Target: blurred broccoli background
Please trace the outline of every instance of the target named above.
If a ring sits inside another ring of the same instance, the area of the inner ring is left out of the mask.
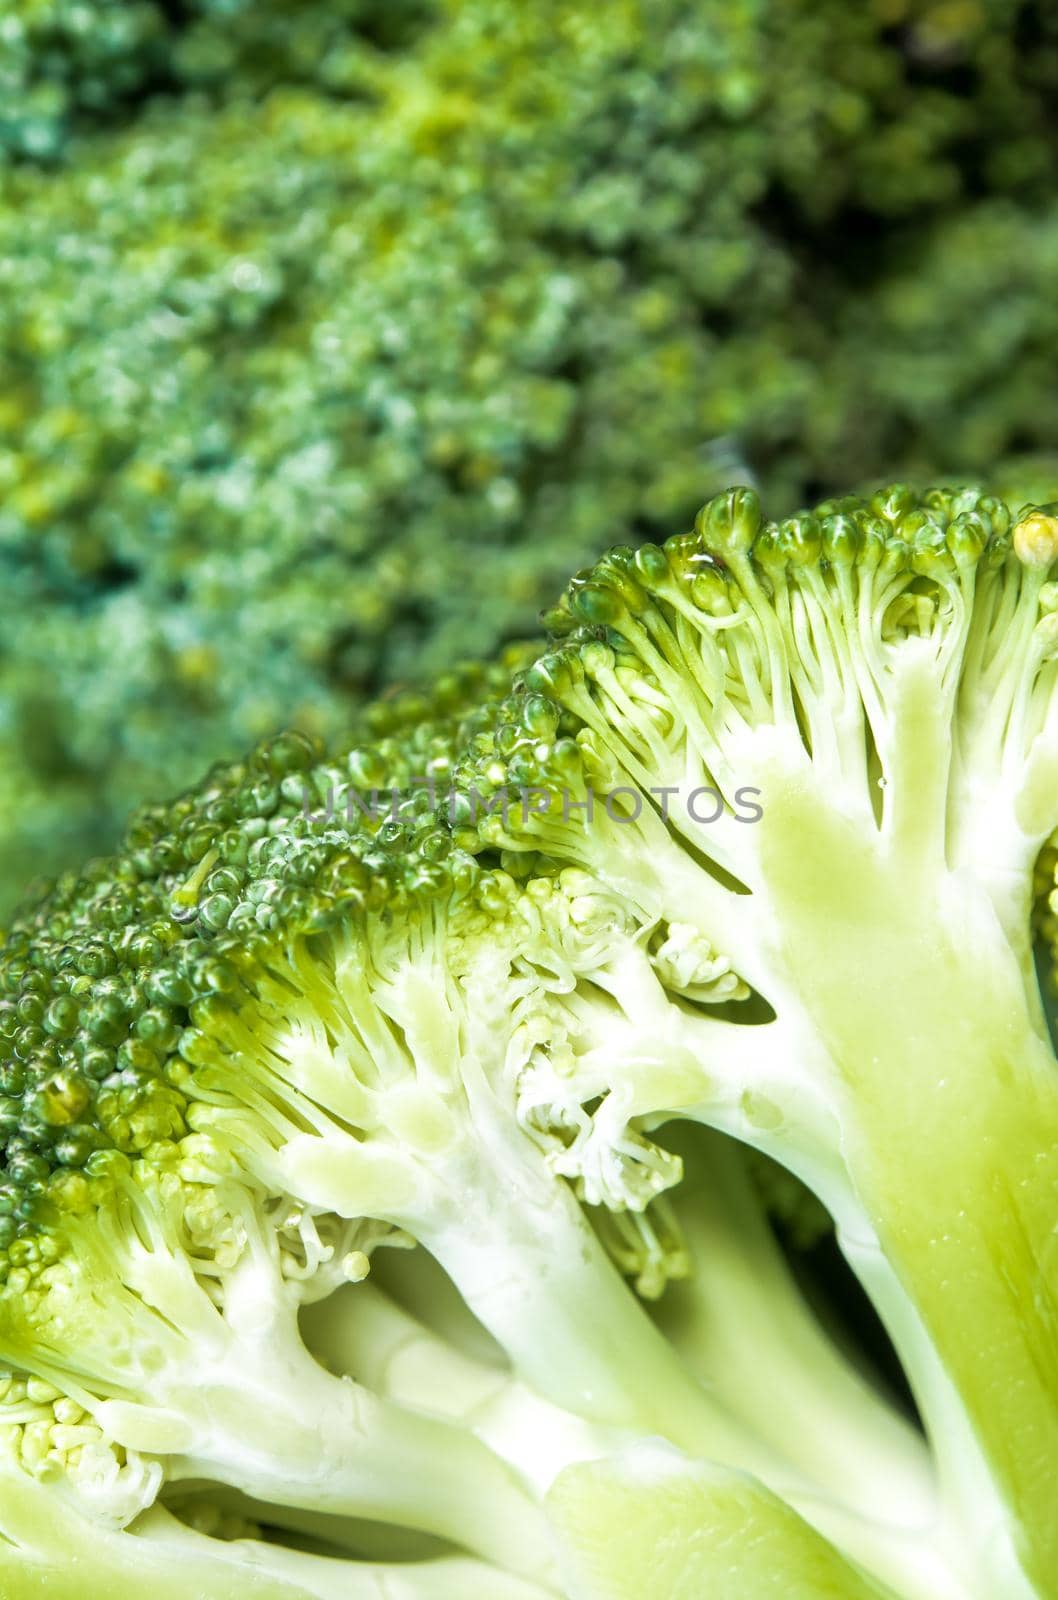
[[[524,634],[567,572],[605,544],[670,534],[723,482],[750,478],[779,509],[879,475],[973,475],[1000,458],[1058,446],[1058,11],[1011,0],[589,0],[6,0],[0,12],[0,912],[31,877],[108,846],[141,799],[170,794],[211,762],[285,723],[326,733],[345,723],[358,699]]]

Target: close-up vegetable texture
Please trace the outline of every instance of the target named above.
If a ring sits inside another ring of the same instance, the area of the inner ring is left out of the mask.
[[[0,35],[0,1600],[1058,1600],[1058,17],[1042,0],[614,0],[5,0]]]

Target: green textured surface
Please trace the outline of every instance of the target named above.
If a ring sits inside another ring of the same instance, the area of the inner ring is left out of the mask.
[[[669,1600],[756,1600],[884,1600],[887,1592],[860,1573],[783,1504],[748,1479],[713,1468],[689,1467],[659,1451],[652,1461],[648,1451],[646,1461],[583,1464],[566,1469],[550,1492],[549,1508],[569,1548],[568,1574],[576,1600],[636,1600],[648,1592]]]
[[[975,472],[1001,452],[1047,447],[1054,439],[1055,142],[1049,115],[1058,74],[1056,25],[1032,4],[752,4],[745,0],[622,0],[600,15],[587,0],[512,8],[498,0],[116,3],[15,0],[0,33],[0,548],[0,913],[27,877],[111,845],[133,805],[195,779],[206,765],[287,722],[327,734],[344,723],[350,699],[525,633],[567,570],[608,542],[670,533],[721,483],[752,474],[779,510],[839,485],[894,472]]]
[[[1014,763],[1022,709],[1053,706],[1056,520],[975,491],[892,486],[767,523],[752,490],[722,494],[698,514],[692,534],[610,552],[574,578],[551,616],[551,648],[438,679],[433,694],[390,697],[363,715],[352,737],[325,752],[295,732],[264,743],[189,793],[136,814],[121,854],[64,877],[18,920],[0,955],[0,1346],[32,1378],[1,1394],[22,1428],[19,1461],[59,1468],[71,1401],[114,1431],[124,1449],[193,1460],[197,1417],[179,1381],[198,1296],[167,1298],[170,1261],[192,1240],[197,1259],[231,1272],[235,1222],[264,1197],[365,1226],[364,1253],[396,1228],[433,1253],[533,1392],[587,1420],[667,1440],[736,1471],[686,1474],[664,1463],[616,1482],[593,1466],[560,1479],[552,1504],[569,1551],[571,1596],[616,1600],[656,1562],[659,1593],[876,1594],[835,1552],[840,1549],[909,1600],[961,1591],[935,1584],[949,1560],[931,1519],[932,1481],[871,1481],[870,1518],[774,1466],[729,1414],[723,1376],[701,1388],[603,1255],[554,1165],[591,1206],[649,1205],[680,1180],[680,1152],[650,1145],[655,1119],[689,1114],[780,1158],[806,1151],[804,1175],[823,1193],[844,1170],[845,1239],[852,1264],[885,1271],[887,1321],[944,1472],[957,1457],[977,1475],[970,1498],[951,1498],[962,1527],[984,1529],[965,1564],[980,1561],[983,1593],[1052,1594],[1055,1416],[1049,1309],[1057,1111],[1052,1058],[1037,1033],[991,859],[962,833],[977,790],[946,759],[959,747],[980,783]],[[481,816],[501,788],[525,785],[553,800],[720,767],[731,748],[768,803],[733,864],[749,894],[737,896],[704,868],[724,839],[686,848],[648,807],[620,827],[608,804],[589,822],[556,806]],[[393,814],[330,825],[303,805],[394,784]],[[141,1401],[140,1351],[166,1367],[159,1410]],[[1003,797],[995,839],[1017,838],[1018,789]],[[908,1443],[893,1432],[871,1445],[903,1474]],[[1011,705],[995,754],[977,715]],[[102,1306],[121,1304],[121,1343],[100,1334]],[[817,1446],[836,1471],[839,1430],[820,1425]],[[885,792],[877,814],[871,799],[870,728]],[[734,982],[709,997],[721,946]],[[891,1536],[914,1506],[920,1542]],[[455,789],[451,812],[415,780]]]

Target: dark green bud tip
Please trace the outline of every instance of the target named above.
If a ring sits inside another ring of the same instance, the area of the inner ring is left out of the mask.
[[[635,567],[641,578],[647,586],[656,587],[665,583],[672,577],[668,560],[664,550],[653,544],[647,544],[640,547],[635,554]]]
[[[960,513],[950,524],[946,536],[947,547],[958,567],[972,567],[977,563],[988,545],[992,532],[991,522],[976,509]]]
[[[557,741],[552,748],[548,765],[554,775],[565,781],[572,782],[579,778],[583,768],[582,751],[574,739],[564,738]]]
[[[853,565],[864,541],[862,532],[854,517],[845,512],[837,511],[823,518],[821,525],[824,553],[832,566],[845,568]]]
[[[710,561],[703,561],[693,573],[690,583],[690,592],[693,602],[701,611],[714,616],[730,614],[738,597],[732,590],[727,572]]]
[[[812,513],[804,512],[784,520],[779,526],[776,538],[777,545],[785,554],[787,561],[794,566],[808,566],[818,562],[823,546],[823,533],[818,519]]]
[[[260,747],[254,759],[256,765],[274,779],[279,779],[291,773],[304,771],[311,767],[320,757],[320,747],[306,735],[295,731],[286,731]]]
[[[917,509],[903,519],[899,528],[900,536],[907,546],[912,570],[921,575],[936,575],[951,568],[951,560],[946,530],[929,510]]]
[[[234,900],[227,894],[215,894],[207,897],[199,908],[199,923],[211,931],[219,931],[226,927],[234,909]]]
[[[347,763],[350,779],[355,786],[365,789],[384,786],[387,778],[386,763],[380,752],[369,747],[352,749],[347,756]]]
[[[977,508],[981,515],[987,519],[991,527],[994,539],[1000,540],[1010,532],[1012,521],[1011,512],[1005,501],[993,495],[985,495],[978,499]]]
[[[695,521],[695,528],[705,548],[729,560],[745,554],[749,551],[760,528],[762,520],[760,501],[755,491],[747,487],[735,487],[709,501],[699,512]]]
[[[621,546],[612,548],[597,565],[594,574],[595,579],[620,597],[627,609],[634,614],[642,612],[648,604],[648,597],[638,578],[634,551],[628,547]]]
[[[525,672],[524,685],[533,695],[559,697],[567,693],[583,680],[583,669],[578,655],[566,650],[547,653]]]
[[[872,497],[870,507],[876,514],[892,524],[898,523],[915,507],[916,499],[915,492],[907,485],[898,483],[886,486]]]
[[[540,693],[530,693],[525,696],[520,708],[522,728],[533,738],[539,740],[552,740],[557,732],[560,712],[550,699]]]
[[[541,611],[539,617],[541,625],[548,634],[556,638],[564,638],[576,628],[576,619],[564,597],[558,603]]]
[[[785,566],[787,557],[779,533],[778,525],[773,520],[762,524],[753,546],[753,557],[762,570],[778,572]]]
[[[890,536],[888,526],[878,514],[866,513],[861,520],[862,548],[860,563],[867,570],[875,569],[880,565],[886,553]]]
[[[43,1121],[50,1126],[68,1126],[78,1121],[91,1103],[92,1091],[88,1081],[77,1072],[62,1071],[57,1073],[43,1084],[36,1097],[36,1107]]]
[[[51,1002],[44,1015],[43,1025],[47,1033],[56,1038],[69,1038],[76,1032],[79,1023],[80,1009],[76,1001],[71,996],[62,996]]]
[[[586,582],[570,592],[570,603],[574,612],[580,620],[592,626],[616,626],[626,614],[626,608],[621,598],[611,589],[592,582]]]

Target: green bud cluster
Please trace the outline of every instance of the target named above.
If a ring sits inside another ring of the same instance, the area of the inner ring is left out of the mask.
[[[458,815],[468,826],[459,835],[463,848],[490,848],[502,837],[543,848],[560,814],[619,783],[617,749],[593,702],[597,686],[636,715],[638,730],[664,734],[672,715],[642,643],[680,655],[671,627],[681,615],[709,622],[715,639],[740,638],[748,622],[775,615],[783,594],[800,589],[841,609],[855,593],[864,592],[883,640],[943,628],[953,598],[972,575],[1024,563],[1028,539],[1038,524],[1045,546],[1054,526],[1047,508],[1024,507],[1015,519],[1004,502],[973,487],[923,490],[893,483],[870,496],[833,499],[780,521],[765,520],[755,491],[739,487],[714,498],[698,513],[693,528],[658,545],[617,546],[574,577],[560,603],[545,614],[553,646],[517,677],[515,688],[466,751],[456,770],[457,788],[464,797]],[[529,817],[512,803],[498,822],[499,796],[529,790],[552,798]],[[737,655],[725,658],[733,689],[744,667]]]
[[[160,93],[225,90],[236,75],[244,91],[264,91],[280,81],[304,81],[341,96],[354,94],[370,79],[369,62],[373,51],[405,48],[429,19],[433,9],[428,0],[311,0],[305,5],[278,0],[190,0],[176,8],[161,0],[13,0],[5,8],[0,53],[4,100],[0,124],[0,156],[51,164],[66,158],[70,143],[82,130],[133,118],[146,99]]]
[[[353,730],[323,758],[319,743],[298,732],[284,733],[260,745],[243,760],[214,767],[202,785],[165,805],[144,806],[131,819],[121,855],[91,861],[81,874],[64,874],[45,897],[17,917],[0,956],[0,1139],[4,1150],[0,1200],[0,1247],[16,1254],[68,1213],[90,1209],[128,1158],[155,1170],[200,1159],[187,1116],[187,1083],[202,1054],[203,1029],[244,989],[267,948],[375,909],[470,884],[475,864],[454,843],[441,797],[455,750],[472,737],[528,652],[513,646],[497,664],[460,667],[439,678],[430,693],[393,695],[363,710]],[[379,786],[378,807],[346,805],[346,792]]]
[[[514,25],[504,0],[186,0],[11,0],[0,39],[0,879],[13,897],[30,874],[112,846],[131,804],[189,782],[213,759],[290,724],[329,738],[345,724],[350,697],[440,670],[458,649],[484,653],[523,630],[569,569],[608,539],[646,539],[686,518],[710,489],[749,471],[778,507],[797,505],[812,485],[869,478],[881,470],[962,470],[1048,438],[1054,318],[1054,51],[1039,6],[891,8],[719,5],[702,28],[697,0],[613,4],[602,29],[588,0],[523,6]]]

